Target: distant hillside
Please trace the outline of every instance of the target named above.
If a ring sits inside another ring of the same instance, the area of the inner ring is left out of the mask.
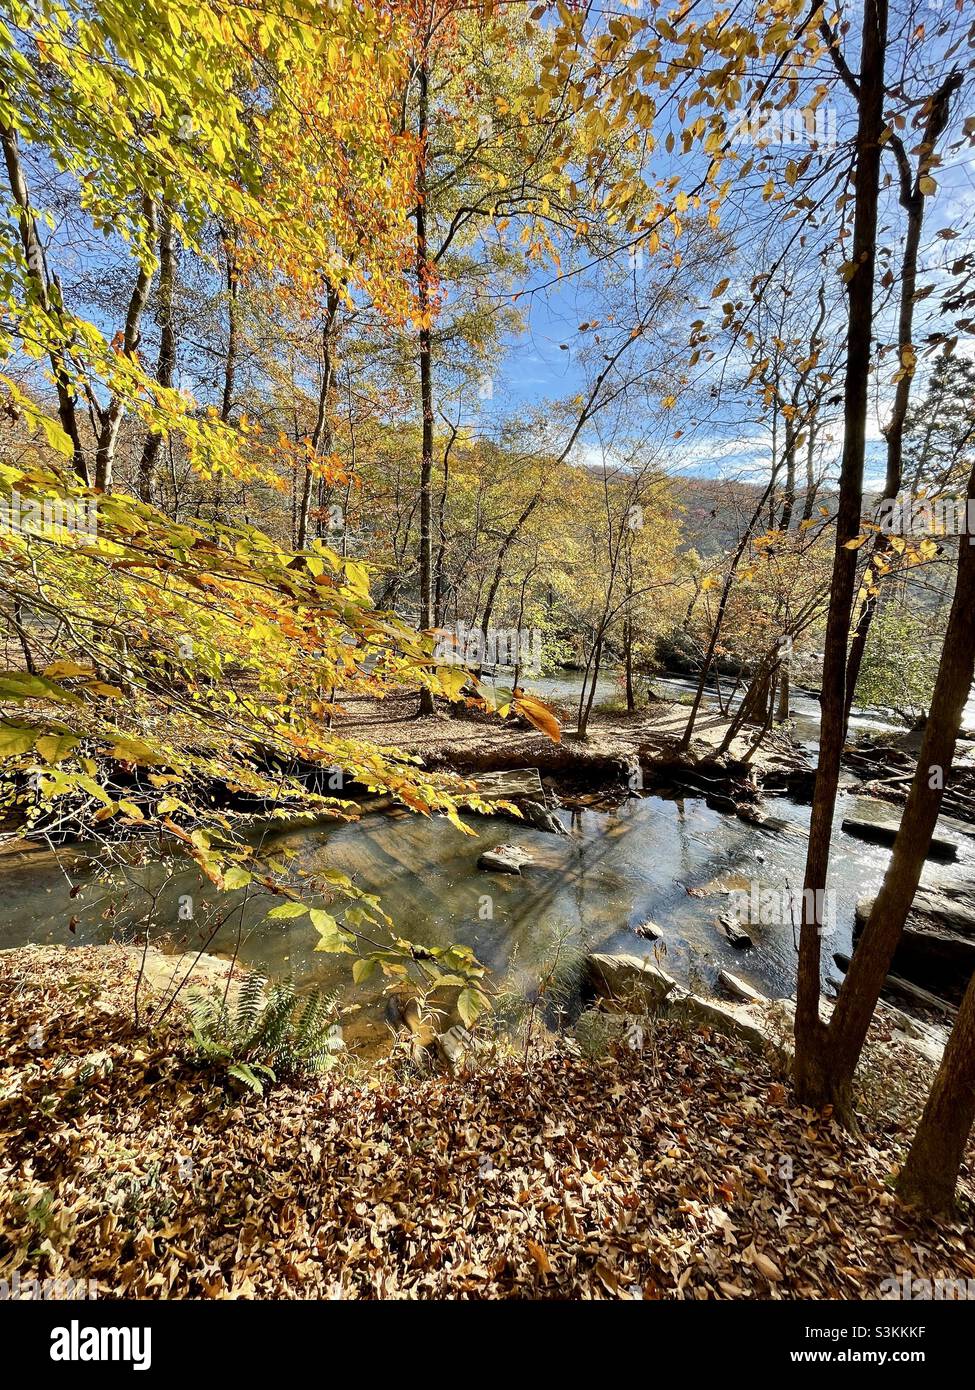
[[[710,478],[694,478],[678,476],[672,480],[672,490],[675,500],[683,509],[683,549],[695,549],[704,557],[724,552],[736,545],[744,528],[748,523],[764,490],[764,485]],[[801,515],[804,496],[801,491],[797,496],[797,514],[793,524]],[[829,502],[832,494],[824,492],[817,496],[817,504],[821,501]],[[768,523],[767,515],[763,520],[763,529]]]
[[[695,549],[703,556],[716,555],[734,546],[751,517],[764,488],[760,485],[709,478],[676,477],[672,487],[674,498],[683,509],[683,549]]]

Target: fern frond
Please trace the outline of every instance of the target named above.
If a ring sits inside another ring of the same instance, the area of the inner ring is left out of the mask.
[[[257,973],[247,976],[242,985],[233,1011],[229,1009],[219,989],[208,994],[195,992],[189,1002],[189,1021],[196,1061],[225,1067],[227,1075],[247,1086],[254,1094],[263,1094],[264,1082],[319,1074],[335,1065],[335,1048],[332,1033],[338,996],[317,989],[300,998],[293,978],[277,982],[268,989],[266,977]]]
[[[246,976],[239,991],[233,1023],[234,1030],[242,1039],[251,1036],[259,1020],[264,1002],[267,980],[265,976],[257,971]]]

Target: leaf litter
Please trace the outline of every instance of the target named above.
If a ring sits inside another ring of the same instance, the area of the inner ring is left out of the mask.
[[[124,951],[30,947],[0,953],[0,1277],[89,1279],[103,1298],[806,1299],[880,1297],[882,1281],[907,1269],[916,1277],[975,1278],[975,1234],[967,1224],[921,1222],[897,1203],[889,1186],[917,1113],[899,1102],[865,1119],[862,1138],[842,1131],[828,1116],[797,1108],[775,1067],[733,1040],[663,1020],[649,1023],[641,1052],[620,1044],[594,1059],[570,1038],[555,1039],[538,1055],[509,1057],[456,1075],[403,1076],[384,1064],[301,1087],[276,1086],[264,1098],[230,1096],[213,1073],[191,1066],[177,1016],[149,1035],[132,1026],[132,966]]]

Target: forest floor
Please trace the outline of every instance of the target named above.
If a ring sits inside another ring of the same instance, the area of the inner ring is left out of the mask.
[[[873,1033],[864,1070],[863,1137],[850,1136],[825,1117],[795,1107],[777,1067],[731,1039],[664,1019],[648,1022],[637,1047],[619,1041],[586,1051],[572,1036],[453,1075],[407,1075],[393,1067],[334,1074],[311,1088],[277,1086],[264,1097],[228,1096],[215,1073],[190,1066],[178,1010],[152,1034],[133,1027],[133,959],[123,948],[27,948],[0,953],[0,1277],[92,1279],[100,1297],[240,1297],[693,1299],[883,1297],[900,1277],[975,1279],[975,1233],[968,1225],[921,1222],[896,1202],[889,1185],[930,1077],[927,1062]]]
[[[690,747],[685,753],[677,747],[690,713],[687,704],[659,699],[630,716],[623,712],[594,712],[585,741],[576,738],[574,710],[556,706],[563,719],[563,737],[558,743],[521,721],[445,707],[430,716],[418,717],[418,697],[411,693],[378,700],[366,696],[340,700],[344,713],[336,722],[336,732],[366,739],[382,747],[395,747],[420,757],[427,768],[467,772],[537,767],[542,775],[562,775],[587,780],[624,775],[637,760],[644,770],[692,767],[715,757],[730,722],[712,709],[700,711]],[[749,739],[735,737],[724,762],[746,764],[760,777],[788,774],[808,766],[803,755],[788,736],[772,732],[754,750]]]

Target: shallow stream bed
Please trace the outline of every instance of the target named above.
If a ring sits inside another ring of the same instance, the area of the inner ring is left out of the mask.
[[[737,950],[723,934],[717,919],[734,905],[728,891],[798,890],[802,882],[809,808],[779,796],[765,800],[766,824],[758,826],[709,807],[701,797],[650,794],[608,811],[560,812],[570,834],[561,837],[491,817],[470,818],[476,836],[463,836],[443,818],[429,819],[403,812],[364,816],[359,822],[338,827],[320,824],[277,832],[272,839],[291,848],[303,869],[340,868],[378,894],[401,935],[425,944],[469,943],[497,984],[529,992],[559,947],[563,956],[595,950],[654,955],[669,973],[708,991],[724,966],[774,997],[795,991],[795,931],[788,919],[747,926],[755,945]],[[381,985],[348,986],[350,958],[316,952],[317,935],[306,918],[265,921],[267,900],[242,903],[241,895],[218,895],[193,866],[157,863],[105,883],[81,874],[84,890],[72,899],[69,879],[52,858],[4,868],[0,947],[32,942],[74,944],[141,938],[148,917],[151,937],[174,949],[198,947],[209,933],[216,900],[227,922],[206,945],[217,954],[233,955],[273,976],[295,975],[301,983],[345,988],[360,1006],[363,1034],[382,1026]],[[871,814],[877,804],[845,794],[838,805],[831,872],[832,920],[823,948],[825,986],[840,979],[832,960],[833,951],[850,952],[855,899],[879,886],[890,851],[852,838],[838,828],[844,815]],[[529,851],[534,862],[519,876],[485,872],[475,867],[480,851],[501,843],[516,843]],[[959,864],[926,867],[926,881],[973,877],[975,841],[963,836]],[[632,929],[649,919],[662,930],[659,943],[642,939]]]

